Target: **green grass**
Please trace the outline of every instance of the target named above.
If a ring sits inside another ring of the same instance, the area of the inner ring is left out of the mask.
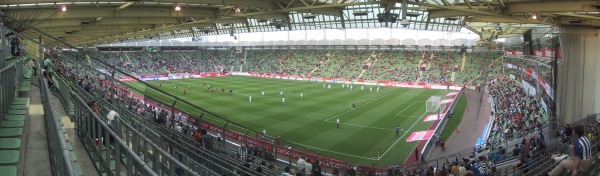
[[[160,81],[147,82],[169,93],[177,96],[209,111],[256,131],[266,129],[268,137],[279,136],[284,140],[292,142],[295,148],[355,163],[366,164],[388,165],[403,163],[410,154],[418,142],[404,142],[412,132],[427,130],[433,122],[423,122],[424,116],[428,115],[425,111],[425,101],[431,96],[443,96],[447,90],[415,89],[382,87],[379,93],[369,91],[369,86],[365,86],[365,90],[361,92],[359,84],[353,91],[342,89],[342,84],[331,84],[332,89],[322,88],[323,83],[238,76]],[[217,88],[234,89],[237,93],[232,94],[227,93],[216,95],[207,91],[204,87],[204,83]],[[198,117],[201,112],[178,101],[175,107]],[[146,90],[145,95],[156,97],[159,101],[168,102],[173,102],[173,98],[165,98],[163,94],[157,91],[151,91]],[[205,115],[204,120],[219,125],[224,125],[224,121]],[[397,137],[394,130],[397,125],[404,130]],[[183,89],[189,86],[193,89],[187,95],[183,95]],[[337,117],[342,122],[340,129],[336,129],[336,122]],[[282,99],[279,95],[280,91],[284,91],[285,105],[282,104]],[[132,87],[143,88],[142,84],[131,84]],[[382,157],[378,158],[377,148],[380,147]],[[353,100],[356,104],[356,109],[350,108]],[[252,96],[252,103],[249,102],[249,96]],[[264,96],[260,96],[262,91],[266,92]],[[456,116],[463,113],[455,111]],[[173,82],[179,89],[172,87]],[[301,100],[300,93],[304,95]]]
[[[467,99],[464,93],[462,93],[459,98],[457,103],[454,109],[454,113],[452,117],[448,121],[445,126],[445,127],[442,131],[441,136],[440,134],[441,139],[445,140],[445,141],[451,136],[458,125],[460,124],[464,114],[467,103]]]

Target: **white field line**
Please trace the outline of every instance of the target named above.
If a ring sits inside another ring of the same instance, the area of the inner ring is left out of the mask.
[[[419,116],[410,116],[398,115],[398,117],[405,117],[412,118],[421,117]]]
[[[423,117],[425,117],[425,113],[426,114],[428,113],[428,109],[426,109],[426,110],[413,124],[407,131],[406,129],[406,132],[392,144],[393,145],[389,147],[378,159],[379,160],[385,156],[385,155],[389,150],[395,146],[398,141],[404,137],[407,133],[411,131],[411,130],[416,124],[420,122]],[[445,95],[445,94],[447,90],[446,90],[441,94],[444,95]],[[408,160],[408,157],[407,158]]]
[[[374,99],[368,102],[357,107],[358,108],[353,108],[336,115],[329,118],[325,120],[323,120],[327,122],[329,120],[340,116],[354,110],[371,103],[378,100],[379,99],[383,98],[389,95],[392,92],[388,93],[384,95]]]
[[[353,155],[345,153],[338,152],[329,150],[316,147],[306,145],[294,142],[288,141],[289,142],[298,145],[306,147],[310,150],[311,149],[315,149],[319,150],[333,153],[347,156],[354,157],[358,158],[371,160],[375,161],[379,159],[371,158],[370,158],[359,156]]]
[[[410,104],[410,105],[406,107],[395,115],[399,116],[400,114],[401,113],[405,111],[405,110],[409,108],[417,102],[423,102],[421,101],[414,101],[414,102]]]
[[[383,130],[391,131],[395,131],[395,129],[382,128],[378,127],[374,127],[362,125],[353,124],[349,123],[340,123],[340,125],[344,125],[355,126],[359,127],[368,128]],[[331,121],[327,121],[325,122],[335,123],[337,122]]]
[[[396,145],[396,143],[402,139],[403,139],[404,136],[409,133],[414,126],[419,122],[421,121],[419,120],[423,118],[426,113],[427,115],[427,111],[425,111],[413,124],[408,130],[404,130],[407,131],[395,141],[392,145],[393,146],[391,146],[377,159],[379,160],[384,157],[386,153]]]

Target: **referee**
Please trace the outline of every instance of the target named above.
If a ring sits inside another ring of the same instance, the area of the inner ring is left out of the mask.
[[[571,175],[577,175],[578,172],[585,172],[589,170],[593,159],[591,155],[591,147],[589,139],[585,136],[584,127],[581,125],[574,128],[574,135],[575,139],[573,142],[573,155],[567,159],[560,162],[553,170],[547,174],[551,176],[555,176],[562,175],[564,170],[573,170]]]

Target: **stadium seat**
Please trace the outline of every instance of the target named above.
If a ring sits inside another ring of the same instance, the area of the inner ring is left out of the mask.
[[[0,128],[0,137],[14,137],[21,136],[23,132],[23,129],[21,128]]]
[[[5,176],[16,176],[17,174],[17,167],[13,166],[0,166],[0,175]]]
[[[19,159],[20,152],[17,150],[0,150],[0,165],[13,164],[17,163]]]
[[[0,138],[0,149],[19,149],[21,145],[21,139],[17,138]],[[2,175],[1,173],[0,175]]]

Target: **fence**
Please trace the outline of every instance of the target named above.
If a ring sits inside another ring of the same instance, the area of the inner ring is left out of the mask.
[[[39,77],[38,81],[40,86],[44,113],[45,125],[47,131],[48,149],[51,161],[52,171],[53,175],[67,175],[74,176],[78,175],[75,171],[74,164],[69,150],[67,144],[67,142],[63,133],[64,132],[61,127],[60,116],[56,114],[52,107],[52,102],[50,98],[51,92],[48,88],[46,79]]]
[[[142,154],[148,156],[143,146],[149,145],[153,148],[149,151],[154,151],[152,155],[160,155],[159,158],[168,158],[169,162],[177,162],[177,168],[168,168],[169,172],[177,171],[177,175],[181,172],[179,168],[188,168],[202,175],[219,175],[226,174],[226,175],[238,173],[242,173],[250,175],[260,175],[254,171],[238,170],[239,163],[225,160],[221,157],[202,148],[195,147],[193,139],[191,141],[182,139],[182,133],[175,135],[173,130],[157,124],[128,110],[116,103],[111,103],[104,99],[86,92],[80,87],[73,84],[72,80],[65,81],[65,78],[59,75],[56,79],[61,79],[65,85],[61,89],[73,90],[73,93],[86,101],[96,101],[103,112],[106,113],[113,110],[121,115],[114,121],[119,123],[114,128],[118,133],[129,134],[134,133],[133,139],[127,135],[121,137],[128,143],[134,142],[141,140],[147,144],[132,145],[135,151],[139,150]],[[154,164],[153,168],[160,168],[166,166],[173,166],[176,164],[164,164],[160,166],[155,165],[158,162],[151,162]]]
[[[19,77],[21,71],[22,73],[22,61],[19,61],[14,64],[12,64],[0,69],[0,114],[6,114],[12,102],[16,96],[16,91],[18,86],[21,81]],[[5,53],[0,52],[1,55]]]
[[[546,149],[538,151],[531,155],[531,160],[521,166],[514,167],[510,164],[517,164],[516,161],[512,163],[508,163],[507,167],[497,169],[491,174],[498,175],[538,175],[541,173],[546,173],[550,171],[558,162],[553,159],[549,159],[551,154],[563,153],[560,151],[565,149],[563,145],[560,145],[560,138],[556,137],[552,138],[547,138],[546,145]],[[597,137],[600,130],[599,122],[597,120],[598,114],[594,114],[596,115],[591,115],[575,123],[571,124],[571,126],[575,127],[579,125],[585,126],[585,134],[591,133]],[[592,170],[597,167],[599,163],[598,156],[600,156],[600,140],[596,139],[594,140],[590,139],[590,146],[592,153],[592,159],[596,159],[595,163],[596,167],[593,166],[589,169]],[[574,139],[570,139],[565,144],[573,143]],[[566,150],[563,152],[568,153]],[[594,175],[593,173],[588,175]]]

